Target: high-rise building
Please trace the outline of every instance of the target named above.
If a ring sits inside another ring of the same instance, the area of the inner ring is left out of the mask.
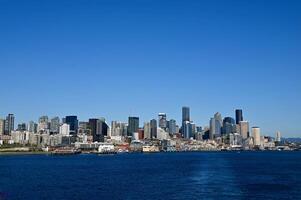
[[[159,113],[158,117],[159,119],[159,127],[163,129],[164,130],[168,129],[167,128],[167,117],[165,113]]]
[[[49,129],[49,123],[48,116],[41,116],[39,119],[38,127],[38,131],[41,132],[41,131],[43,132]]]
[[[70,132],[70,125],[65,123],[63,124],[59,127],[59,133],[64,136],[69,136]]]
[[[5,120],[4,119],[0,119],[0,135],[3,135],[4,133],[5,124]]]
[[[235,110],[236,118],[236,124],[240,124],[241,121],[243,121],[243,114],[242,109],[237,109]]]
[[[249,138],[249,122],[245,121],[240,121],[240,135],[241,135],[243,139],[245,139]]]
[[[31,133],[37,133],[37,126],[38,126],[34,121],[30,121],[28,124],[28,131]]]
[[[126,124],[121,122],[113,121],[111,123],[111,136],[126,136],[126,132],[125,134],[126,128]]]
[[[157,138],[157,121],[154,119],[153,118],[150,122],[151,130],[151,138]]]
[[[252,135],[254,140],[254,144],[255,146],[259,146],[261,145],[261,141],[260,128],[258,127],[252,127]]]
[[[172,119],[171,119],[168,124],[168,129],[170,134],[176,134],[177,133],[176,126],[176,120]]]
[[[186,139],[191,139],[189,138],[193,137],[192,124],[190,121],[185,121],[183,124],[182,129],[183,133],[183,137]]]
[[[89,119],[89,125],[91,132],[92,137],[93,135],[93,142],[103,142],[104,140],[104,136],[106,136],[108,132],[109,127],[108,126],[106,123],[104,118],[99,119],[95,119]]]
[[[139,117],[129,117],[128,120],[128,136],[132,136],[134,133],[138,132],[139,126]]]
[[[219,137],[221,136],[222,126],[223,121],[222,118],[221,114],[218,112],[214,115],[215,123],[215,130],[214,137]]]
[[[214,139],[214,135],[216,131],[215,132],[216,126],[216,122],[215,118],[211,118],[210,121],[210,126],[209,135],[209,139],[212,140]]]
[[[190,108],[188,107],[182,107],[182,122],[190,121]]]
[[[151,123],[149,122],[145,122],[144,125],[144,139],[151,139]]]
[[[6,116],[5,125],[5,131],[4,131],[6,135],[9,135],[14,129],[14,119],[15,119],[13,114],[8,114],[7,118]]]
[[[66,124],[69,124],[70,126],[70,134],[72,135],[76,135],[78,132],[78,121],[77,116],[66,116]]]
[[[235,124],[236,126],[235,122],[236,123],[234,119],[230,117],[225,117],[223,121],[223,123],[222,134],[226,135],[232,133],[236,133],[236,131],[235,128],[236,130]]]
[[[277,130],[276,135],[275,141],[277,142],[281,142],[281,134],[279,130],[278,132]]]
[[[59,132],[60,123],[60,119],[59,117],[55,117],[51,119],[50,126],[50,132],[54,134],[60,133]]]
[[[27,129],[26,123],[20,123],[22,124],[18,124],[17,131],[26,131]]]

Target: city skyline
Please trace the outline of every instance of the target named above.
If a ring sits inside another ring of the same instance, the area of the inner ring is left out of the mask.
[[[103,116],[96,116],[85,119],[81,119],[76,115],[72,115],[60,116],[56,115],[52,116],[47,115],[43,115],[37,118],[37,120],[32,119],[28,121],[19,122],[15,119],[15,115],[12,113],[7,114],[6,118],[0,116],[0,120],[4,120],[2,125],[6,127],[12,126],[9,130],[3,130],[5,134],[9,134],[13,130],[17,130],[28,131],[32,130],[31,126],[37,125],[46,122],[45,126],[49,128],[49,131],[57,129],[56,134],[63,124],[69,124],[68,130],[69,130],[71,135],[77,134],[77,130],[81,123],[91,123],[91,120],[103,122],[111,129],[114,123],[121,123],[130,127],[126,135],[131,137],[134,132],[138,132],[138,129],[142,129],[154,120],[157,127],[172,134],[179,133],[175,131],[177,125],[177,128],[182,128],[182,138],[190,138],[191,135],[185,136],[185,131],[188,127],[186,126],[193,124],[195,132],[200,126],[201,130],[210,130],[211,139],[221,136],[225,134],[234,133],[246,134],[245,139],[251,136],[250,131],[254,128],[261,128],[248,120],[243,120],[245,119],[243,110],[239,108],[234,110],[232,115],[224,116],[219,112],[217,112],[212,116],[208,118],[208,123],[204,124],[201,124],[193,120],[191,116],[191,110],[189,106],[183,106],[181,110],[182,118],[179,120],[175,120],[176,118],[171,117],[165,113],[159,112],[156,117],[141,120],[140,115],[128,115],[127,120],[118,120],[114,119],[110,120]],[[241,126],[240,122],[247,123],[247,128],[245,133],[241,133],[241,130],[236,130],[232,125],[237,124]],[[263,135],[273,137],[279,132],[279,128],[276,132],[270,133],[263,131]],[[132,120],[134,120],[134,126],[130,125]],[[12,121],[13,125],[8,123],[9,119]],[[170,133],[171,123],[173,124],[172,130]],[[292,138],[296,138],[299,136],[289,136]],[[190,131],[192,135],[192,126]],[[20,129],[19,126],[24,127]]]
[[[286,2],[282,1],[257,1],[253,2],[243,1],[188,1],[145,1],[141,2],[125,1],[91,1],[87,4],[80,1],[48,1],[42,2],[31,0],[26,2],[20,1],[0,1],[1,26],[0,39],[0,61],[2,93],[0,100],[0,116],[5,116],[9,113],[13,113],[17,116],[16,123],[35,119],[43,115],[56,116],[77,115],[81,119],[87,119],[92,116],[99,117],[104,116],[107,120],[127,121],[128,115],[139,116],[143,121],[154,118],[159,112],[163,112],[180,123],[181,118],[181,105],[187,105],[192,109],[191,116],[196,123],[205,125],[215,112],[219,112],[224,116],[234,116],[233,109],[242,108],[246,113],[245,118],[260,128],[262,133],[273,134],[278,130],[288,137],[301,137],[301,129],[299,121],[301,91],[300,66],[301,41],[300,36],[301,3],[297,1]]]

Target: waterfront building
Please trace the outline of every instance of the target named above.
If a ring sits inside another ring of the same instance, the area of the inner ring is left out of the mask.
[[[150,122],[151,128],[151,138],[154,139],[152,138],[157,138],[157,121],[154,119],[153,118]]]
[[[63,124],[59,127],[59,133],[63,136],[69,136],[70,134],[70,125],[65,123]]]
[[[65,121],[66,124],[69,124],[70,128],[70,134],[72,135],[76,135],[78,132],[78,121],[77,116],[66,116]]]
[[[131,136],[134,134],[132,133],[138,132],[139,126],[139,117],[129,117],[128,120],[128,130],[127,128],[128,133],[127,136]]]
[[[236,124],[240,124],[241,121],[243,121],[243,114],[242,109],[237,109],[235,110],[236,120]]]
[[[239,122],[240,124],[240,135],[241,135],[243,139],[245,139],[249,138],[249,122],[247,121],[241,121]]]
[[[182,107],[182,123],[187,122],[185,121],[190,121],[190,108],[188,107]]]
[[[260,128],[258,127],[252,127],[252,136],[254,140],[254,146],[259,146],[261,145],[261,141]]]
[[[165,130],[167,129],[167,118],[166,113],[159,113],[158,115],[159,123],[159,127]]]

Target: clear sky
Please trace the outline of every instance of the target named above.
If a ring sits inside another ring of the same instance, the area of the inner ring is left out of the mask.
[[[166,112],[169,119],[174,118],[179,122],[181,118],[181,107],[185,105],[190,106],[192,119],[196,124],[204,126],[208,124],[209,118],[219,111],[224,116],[234,116],[234,108],[243,108],[245,119],[249,121],[251,126],[261,126],[263,134],[272,135],[279,129],[285,137],[301,136],[300,114],[301,110],[301,1],[254,0],[250,1],[236,0],[204,1],[180,0],[162,0],[120,1],[48,0],[24,1],[0,0],[0,81],[1,85],[0,108],[0,118],[10,113],[15,113],[17,122],[36,120],[42,115],[57,116],[78,115],[80,120],[86,120],[90,117],[105,117],[108,121],[115,120],[127,121],[128,115],[138,115],[142,122],[156,117],[159,112]]]

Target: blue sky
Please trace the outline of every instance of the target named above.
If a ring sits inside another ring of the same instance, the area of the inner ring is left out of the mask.
[[[76,1],[30,1],[0,0],[0,81],[1,85],[0,116],[4,118],[7,113],[15,113],[17,122],[36,120],[40,115],[61,116],[72,114],[78,115],[81,120],[86,120],[90,117],[104,117],[108,120],[116,120],[127,121],[128,115],[138,115],[142,122],[156,117],[159,112],[166,112],[169,118],[180,120],[182,106],[187,105],[191,107],[192,120],[199,125],[206,126],[210,118],[217,110],[224,116],[234,116],[234,108],[243,108],[245,120],[250,121],[251,126],[261,126],[263,134],[274,135],[275,130],[280,130],[284,136],[301,136],[301,127],[299,121],[301,109],[301,68],[301,1],[278,1],[266,0],[242,1],[238,0],[200,1],[151,0],[133,1]]]

